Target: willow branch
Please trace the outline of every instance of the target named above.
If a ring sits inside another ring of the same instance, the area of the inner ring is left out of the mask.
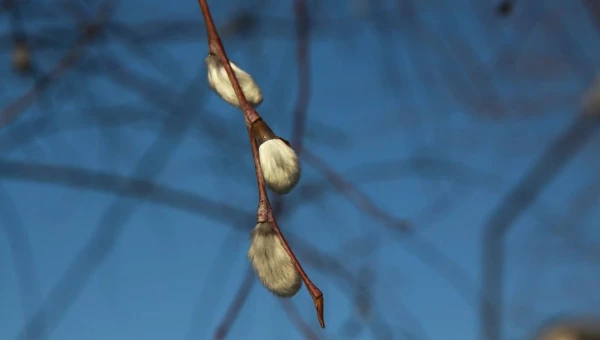
[[[248,102],[234,73],[214,23],[206,0],[198,0],[205,22],[208,40],[209,53],[216,55],[227,73],[241,107],[246,123],[255,167],[259,196],[259,204],[257,213],[259,222],[271,222],[275,232],[281,241],[286,252],[290,257],[296,269],[301,276],[303,281],[313,300],[321,327],[325,327],[323,311],[324,307],[323,294],[318,288],[310,279],[302,267],[281,231],[273,213],[268,197],[261,168],[258,152],[258,147],[251,128],[252,124],[262,119],[260,116]]]

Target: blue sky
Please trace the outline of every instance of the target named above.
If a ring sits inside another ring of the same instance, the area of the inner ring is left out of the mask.
[[[324,293],[327,329],[320,330],[308,292],[304,288],[291,301],[310,328],[323,339],[345,339],[348,320],[358,320],[365,328],[356,339],[412,338],[417,339],[480,339],[478,310],[483,227],[490,214],[539,157],[580,112],[580,98],[598,71],[599,36],[582,3],[565,1],[542,5],[542,1],[519,2],[511,19],[496,18],[493,1],[420,2],[400,8],[401,1],[370,1],[373,17],[356,12],[360,1],[309,2],[313,21],[310,44],[311,92],[304,146],[366,195],[375,205],[397,218],[409,220],[416,234],[405,236],[364,212],[338,192],[325,176],[303,158],[303,176],[297,189],[285,197],[286,211],[278,220],[309,275]],[[133,44],[120,25],[112,25],[104,40],[90,47],[82,62],[59,78],[40,99],[0,133],[0,339],[14,339],[38,310],[44,311],[48,339],[211,339],[248,270],[249,234],[253,227],[257,195],[251,155],[241,114],[208,90],[203,60],[207,50],[201,13],[196,1],[120,1],[113,20],[151,37],[149,22],[182,22],[188,25],[173,31],[154,28],[168,38]],[[592,313],[600,308],[597,252],[592,251],[600,243],[597,175],[600,168],[596,150],[600,137],[595,134],[547,187],[536,201],[513,225],[506,241],[504,338],[525,339],[547,319],[558,315]],[[266,96],[258,111],[278,134],[290,138],[297,87],[293,2],[211,2],[212,14],[220,28],[242,9],[263,17],[256,34],[223,37],[230,58],[256,78]],[[302,339],[278,300],[256,282],[228,337],[232,339]],[[42,71],[54,65],[77,36],[64,33],[76,23],[52,1],[22,6],[27,34],[55,42],[32,53]],[[1,41],[0,106],[5,107],[34,83],[11,72],[9,41]],[[127,182],[124,178],[152,181],[157,187],[138,198],[119,194]],[[372,307],[362,320],[355,306],[357,291],[367,292]],[[366,287],[349,284],[345,273],[364,280]],[[7,14],[2,13],[0,32],[9,32]],[[330,269],[332,258],[343,265],[343,270]],[[84,7],[91,16],[99,2]]]

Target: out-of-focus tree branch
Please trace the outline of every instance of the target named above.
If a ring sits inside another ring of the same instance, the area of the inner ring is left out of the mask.
[[[72,305],[77,299],[97,268],[106,258],[114,246],[126,223],[136,209],[135,205],[118,196],[100,220],[92,237],[81,249],[70,264],[65,272],[52,289],[34,316],[26,322],[25,327],[20,331],[18,339],[25,340],[39,340],[48,338],[65,316]],[[199,93],[203,93],[197,86],[197,77],[183,92],[172,111],[163,122],[162,128],[154,142],[141,157],[135,168],[134,175],[139,176],[153,178],[162,172],[190,127],[191,113],[194,107],[189,105],[190,98],[197,98]],[[123,184],[116,192],[120,193],[132,189],[132,182]],[[43,327],[42,321],[47,321]]]
[[[505,240],[511,227],[521,214],[531,206],[543,190],[577,153],[597,131],[600,126],[600,120],[582,116],[574,121],[543,153],[517,184],[509,191],[492,212],[484,225],[484,230],[482,242],[481,281],[485,292],[481,297],[479,313],[481,325],[480,338],[490,340],[502,340],[503,312],[503,306],[502,299],[504,278]]]
[[[255,275],[251,267],[249,265],[234,298],[228,308],[227,311],[216,330],[214,335],[214,339],[217,340],[225,339],[229,331],[233,325],[253,288],[256,281]]]
[[[100,7],[97,12],[95,19],[86,26],[80,37],[70,50],[58,61],[56,65],[31,88],[18,98],[5,107],[0,113],[0,128],[1,128],[13,121],[18,115],[35,101],[41,93],[45,91],[51,84],[55,80],[79,61],[84,54],[86,45],[101,33],[105,22],[113,11],[116,4],[117,0],[106,0]]]
[[[301,316],[294,304],[291,300],[280,300],[280,304],[282,308],[287,315],[290,320],[303,336],[305,339],[316,340],[320,338],[309,326],[306,322]]]
[[[17,277],[24,318],[25,319],[31,316],[41,300],[41,293],[39,285],[39,281],[28,231],[17,213],[17,208],[6,190],[0,185],[0,214],[3,218],[0,221],[0,225],[4,231],[13,261]],[[41,321],[42,325],[45,322]]]

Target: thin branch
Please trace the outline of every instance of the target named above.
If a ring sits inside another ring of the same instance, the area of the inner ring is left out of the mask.
[[[293,118],[291,144],[300,157],[304,151],[303,142],[306,128],[307,112],[310,99],[310,66],[309,57],[310,21],[305,2],[304,0],[294,0],[294,9],[296,24],[296,50],[298,89]],[[274,203],[274,209],[278,211],[282,210],[284,202],[281,198]]]
[[[307,114],[308,105],[310,100],[310,86],[309,41],[309,17],[305,0],[294,0],[294,9],[296,24],[297,60],[298,92],[294,112],[294,116],[291,143],[292,147],[296,150],[299,156],[303,153],[303,139],[306,128]],[[318,337],[310,328],[302,318],[291,301],[280,301],[281,305],[288,316],[297,329],[303,334],[306,339],[318,339]],[[278,197],[275,206],[275,211],[279,212],[283,210],[283,197]]]
[[[585,225],[586,220],[595,210],[599,206],[600,196],[600,177],[596,177],[586,184],[569,203],[567,209],[567,213],[568,219],[564,218],[559,223],[551,222],[555,224],[552,228],[554,233],[566,241],[566,245],[591,263],[595,263],[600,264],[600,249],[581,235],[577,235],[571,227]]]
[[[521,214],[531,206],[542,192],[577,153],[587,143],[600,127],[600,120],[582,116],[574,121],[543,153],[517,184],[508,192],[500,203],[492,212],[486,222],[482,240],[481,280],[484,291],[480,303],[481,339],[498,340],[502,339],[502,320],[503,306],[502,302],[504,275],[504,252],[505,240],[511,227]]]
[[[327,178],[334,187],[360,209],[368,213],[368,214],[381,221],[388,226],[404,232],[412,232],[407,221],[400,219],[389,214],[375,205],[370,199],[359,191],[356,187],[334,171],[319,157],[305,149],[304,156],[307,161]]]
[[[106,22],[106,27],[114,31],[136,30],[137,36],[128,36],[129,42],[134,45],[149,43],[160,45],[175,44],[179,42],[194,41],[198,40],[196,32],[201,26],[196,19],[179,18],[174,20],[161,18],[146,20],[133,24],[117,18]],[[66,26],[64,22],[57,23],[44,23],[38,27],[34,27],[28,33],[28,41],[31,47],[41,51],[54,50],[58,48],[68,48],[66,41],[72,38],[74,30],[72,26]],[[311,22],[311,26],[315,27],[314,33],[318,36],[343,40],[348,40],[361,33],[361,28],[355,20],[337,16],[320,17]],[[286,17],[264,15],[256,16],[257,27],[253,28],[250,33],[244,31],[239,33],[247,36],[259,33],[266,38],[287,41],[294,37],[289,34],[293,27],[293,23]],[[10,41],[11,35],[0,31],[0,51],[5,51],[11,46],[4,43]],[[389,32],[396,32],[404,28],[402,23],[396,19],[388,27]],[[390,14],[388,10],[378,10],[373,13],[373,20],[380,20],[381,16]],[[232,26],[222,25],[221,36],[230,34]],[[94,44],[107,45],[110,41],[98,40]],[[54,13],[45,12],[46,19],[48,13],[53,16]]]
[[[402,234],[411,233],[412,249],[407,249],[429,267],[441,273],[442,277],[454,287],[463,297],[466,301],[470,301],[471,292],[474,290],[479,293],[479,289],[475,286],[464,269],[442,253],[435,245],[422,238],[418,238],[417,234],[413,234],[406,222],[388,214],[374,205],[350,183],[330,169],[326,163],[305,149],[304,156],[319,171],[325,174],[333,185],[342,193],[346,194],[348,198],[352,200],[358,208],[364,210],[372,216],[380,220],[388,227],[397,232],[401,232]]]
[[[217,340],[225,339],[228,333],[247,299],[256,281],[254,273],[251,267],[248,267],[243,280],[234,299],[230,305],[224,317],[215,332],[214,339]]]
[[[252,124],[263,121],[260,116],[248,102],[234,73],[214,23],[206,0],[197,0],[200,6],[203,14],[207,32],[209,53],[217,55],[221,64],[227,72],[230,81],[235,92],[245,118],[247,128],[255,167],[259,196],[259,204],[257,213],[258,222],[270,222],[279,238],[286,252],[290,257],[295,267],[301,276],[303,281],[313,300],[321,327],[325,327],[323,311],[324,307],[323,294],[318,288],[310,279],[302,267],[281,231],[272,211],[267,194],[258,154],[258,149],[257,142],[253,135]]]
[[[310,73],[308,65],[308,15],[305,4],[303,0],[296,0],[295,5],[297,48],[298,78],[299,82],[298,96],[294,113],[294,120],[292,132],[291,145],[295,149],[299,156],[302,152],[302,144],[306,122],[307,108],[309,100],[310,90]],[[283,214],[283,207],[284,200],[282,196],[277,196],[273,205],[273,211],[275,215]],[[303,324],[295,322],[301,331],[304,329]],[[240,309],[243,307],[243,303],[235,306]],[[260,167],[256,167],[256,171],[260,171]],[[251,144],[254,137],[251,136]],[[234,308],[233,304],[229,309]],[[245,288],[240,286],[240,290]],[[289,314],[288,309],[285,309]]]
[[[304,337],[306,339],[310,339],[315,340],[320,339],[312,330],[308,325],[305,320],[303,320],[298,311],[291,300],[282,300],[281,298],[280,303],[282,308],[286,313],[291,322],[292,322]]]
[[[294,0],[295,9],[297,50],[297,62],[298,90],[296,102],[294,110],[294,117],[291,141],[292,146],[300,155],[303,151],[303,139],[306,129],[307,111],[310,99],[310,85],[311,81],[310,74],[310,62],[309,58],[310,54],[309,46],[310,32],[309,17],[305,0]]]
[[[216,202],[193,193],[167,187],[147,180],[75,167],[67,166],[4,160],[0,158],[0,177],[7,180],[34,181],[51,184],[109,193],[137,199],[185,211],[215,220],[226,223],[238,231],[243,232],[248,231],[242,225],[252,216],[252,212],[241,211],[237,208],[226,203]],[[345,268],[343,263],[299,238],[295,237],[295,245],[310,266],[320,271],[337,277],[346,284],[349,288],[358,283],[358,278]]]
[[[216,202],[193,193],[170,188],[166,186],[154,183],[153,181],[104,172],[64,165],[54,165],[42,163],[26,162],[2,159],[0,157],[0,178],[7,180],[32,181],[108,193],[144,200],[152,203],[193,213],[198,213],[220,222],[229,222],[233,219],[237,221],[245,221],[252,213],[243,211],[224,202]],[[240,230],[246,230],[240,226]]]
[[[260,116],[248,102],[244,94],[231,66],[225,50],[214,23],[206,0],[198,0],[204,18],[208,40],[208,45],[209,53],[217,55],[221,64],[226,71],[231,82],[233,88],[237,96],[248,127],[257,121],[262,119]]]
[[[600,4],[598,1],[594,0],[585,0],[585,5],[587,8],[591,17],[591,19],[599,35],[600,33]]]
[[[23,311],[24,320],[31,316],[41,299],[41,295],[38,276],[34,260],[33,253],[28,232],[17,212],[17,208],[10,196],[3,187],[0,186],[0,215],[5,217],[4,221],[0,224],[4,230],[6,238],[14,264]],[[40,324],[40,327],[44,327],[45,323],[42,316]]]
[[[6,106],[0,114],[0,128],[4,127],[15,119],[21,112],[34,103],[38,96],[43,92],[48,89],[52,82],[73,66],[83,57],[83,53],[87,44],[101,33],[103,25],[113,11],[117,0],[108,0],[103,2],[96,15],[96,18],[86,26],[84,32],[74,45],[58,62],[47,74],[41,77],[37,83],[20,97]]]
[[[120,194],[99,221],[93,235],[80,250],[61,277],[44,300],[36,313],[28,320],[20,331],[17,338],[24,340],[36,340],[48,338],[63,319],[88,283],[98,266],[102,264],[115,245],[127,222],[133,214],[136,207],[134,202],[125,203]],[[195,86],[197,78],[184,91],[176,107],[177,111],[169,114],[163,123],[162,129],[152,144],[137,163],[134,172],[137,176],[148,177],[154,177],[162,172],[176,148],[186,135],[190,125],[191,113],[196,108],[183,106],[183,100],[192,97],[196,98],[200,90]],[[46,326],[43,330],[40,326],[42,316],[46,316]],[[123,183],[121,188],[116,192],[126,191],[125,187],[132,183]],[[167,139],[171,135],[175,136]]]

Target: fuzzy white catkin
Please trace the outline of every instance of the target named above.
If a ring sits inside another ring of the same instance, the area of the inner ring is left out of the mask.
[[[278,137],[267,141],[260,145],[259,150],[259,158],[265,182],[268,187],[273,191],[279,194],[285,194],[291,191],[298,182],[300,178],[301,172],[300,162],[294,150]]]
[[[251,245],[247,255],[255,272],[264,286],[275,295],[282,297],[292,297],[298,292],[302,284],[300,276],[293,264],[292,260],[285,250],[279,238],[269,223],[258,223],[252,233],[251,238]]]
[[[230,80],[225,69],[219,61],[217,56],[209,54],[205,59],[208,72],[208,79],[209,85],[220,97],[233,106],[240,107],[240,104]],[[230,61],[230,64],[234,72],[242,90],[249,104],[255,107],[259,105],[263,100],[262,92],[251,76],[236,65]]]

